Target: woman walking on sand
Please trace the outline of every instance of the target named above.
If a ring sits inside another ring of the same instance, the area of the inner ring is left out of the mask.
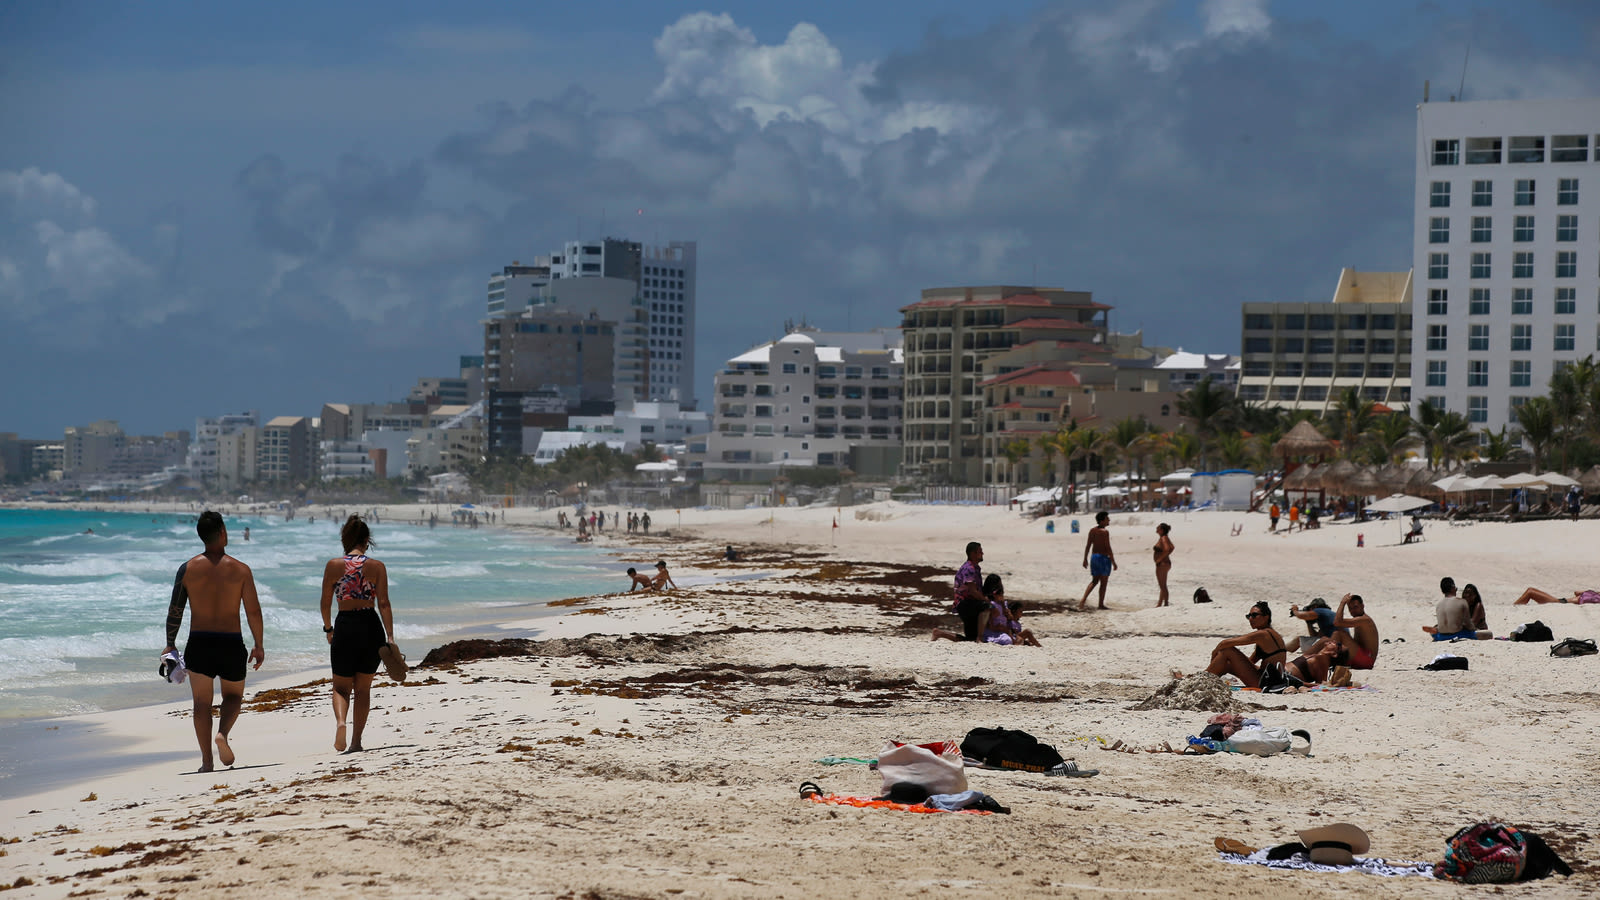
[[[337,721],[335,750],[363,751],[362,738],[370,707],[370,687],[380,664],[380,650],[386,647],[399,654],[390,642],[394,633],[385,564],[366,555],[373,543],[368,525],[359,515],[350,515],[340,533],[345,556],[329,560],[325,567],[320,603],[325,634],[329,642],[332,673],[332,706]],[[353,731],[347,745],[346,716],[354,693]],[[331,607],[338,602],[338,617],[330,622]]]
[[[1168,574],[1172,565],[1171,556],[1175,548],[1169,536],[1171,526],[1164,522],[1157,525],[1158,539],[1153,549],[1156,578],[1159,589],[1159,597],[1157,607],[1169,606]]]

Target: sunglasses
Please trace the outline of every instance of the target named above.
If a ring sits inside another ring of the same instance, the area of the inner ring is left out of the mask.
[[[1264,616],[1265,614],[1261,612],[1257,611],[1253,611],[1246,614],[1247,619],[1252,619],[1258,617]]]

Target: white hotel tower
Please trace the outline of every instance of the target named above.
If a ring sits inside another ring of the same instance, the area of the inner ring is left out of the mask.
[[[1504,424],[1516,430],[1515,407],[1544,393],[1555,369],[1600,349],[1600,99],[1424,103],[1418,106],[1414,234],[1413,398],[1466,414],[1475,429],[1497,430]]]

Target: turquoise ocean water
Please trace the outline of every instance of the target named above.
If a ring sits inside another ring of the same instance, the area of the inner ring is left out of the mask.
[[[178,565],[201,550],[191,515],[0,509],[0,719],[61,715],[187,698],[187,688],[165,684],[156,673],[173,576]],[[601,550],[537,533],[489,528],[423,527],[384,520],[372,527],[377,545],[371,554],[388,564],[397,639],[411,660],[418,661],[429,648],[460,637],[530,636],[534,631],[505,631],[504,624],[552,615],[546,601],[626,588],[616,562]],[[228,518],[230,553],[253,568],[263,609],[267,662],[250,680],[328,666],[318,604],[323,563],[341,552],[335,521],[242,516]],[[187,636],[187,615],[178,646]]]

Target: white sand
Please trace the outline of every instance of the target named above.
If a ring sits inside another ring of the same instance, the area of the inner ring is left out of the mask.
[[[1424,640],[1441,574],[1479,585],[1496,631],[1539,617],[1561,636],[1600,637],[1600,608],[1508,605],[1529,583],[1559,593],[1591,586],[1595,522],[1431,526],[1426,543],[1401,547],[1398,524],[1328,525],[1318,532],[1266,535],[1264,515],[1173,514],[1173,607],[1157,610],[1150,557],[1156,514],[1115,515],[1111,612],[1029,614],[1043,649],[958,646],[900,627],[912,613],[941,615],[966,540],[985,542],[985,571],[1003,574],[1013,600],[1077,602],[1085,583],[1082,537],[995,508],[881,505],[847,509],[655,512],[652,538],[602,534],[628,565],[666,557],[683,589],[672,596],[604,596],[570,608],[551,636],[654,634],[587,641],[594,654],[498,659],[417,675],[404,687],[380,677],[365,755],[336,756],[324,687],[272,713],[246,709],[233,735],[238,768],[208,775],[183,774],[198,763],[185,703],[87,716],[110,754],[169,753],[160,763],[0,801],[3,879],[35,882],[11,896],[249,896],[304,891],[330,896],[863,897],[958,891],[980,896],[1458,896],[1464,888],[1422,880],[1279,872],[1220,863],[1210,841],[1222,834],[1262,847],[1294,839],[1294,830],[1338,820],[1358,823],[1372,835],[1374,856],[1433,860],[1456,827],[1489,817],[1527,825],[1553,841],[1576,866],[1600,857],[1592,816],[1600,794],[1586,773],[1600,743],[1600,657],[1551,660],[1547,646],[1494,641],[1444,646]],[[1268,599],[1286,636],[1300,634],[1287,605],[1359,592],[1387,638],[1366,691],[1240,698],[1262,704],[1261,719],[1315,733],[1312,759],[1112,753],[1097,749],[1099,737],[1145,747],[1199,733],[1209,711],[1134,711],[1132,705],[1166,683],[1169,669],[1202,669],[1217,639],[1243,631],[1248,603]],[[919,815],[812,805],[795,794],[802,778],[841,793],[872,795],[880,784],[863,766],[818,766],[822,755],[873,756],[885,739],[959,739],[971,726],[999,724],[1027,729],[1102,775],[1082,780],[974,770],[969,781],[1014,809],[1011,816]],[[903,584],[872,583],[870,562],[938,567],[938,579],[920,593]],[[1595,869],[1512,891],[1541,896],[1593,896]],[[1470,672],[1417,671],[1444,649],[1471,658]],[[780,573],[764,581],[686,583],[759,570]],[[548,524],[555,513],[510,510],[510,524]],[[724,566],[719,549],[732,541],[750,561]],[[1207,586],[1215,604],[1189,603],[1195,584]]]

